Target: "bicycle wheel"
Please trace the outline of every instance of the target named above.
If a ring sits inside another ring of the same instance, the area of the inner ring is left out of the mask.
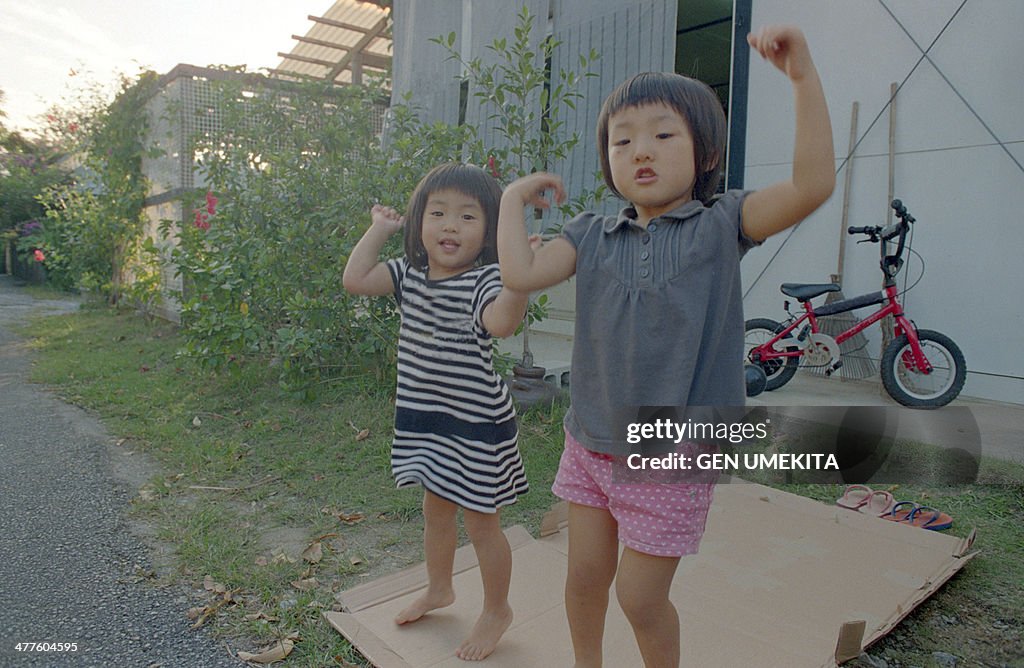
[[[916,332],[922,349],[932,368],[931,373],[925,374],[916,368],[911,347],[905,334],[894,339],[885,349],[881,363],[881,377],[887,393],[900,404],[911,407],[932,408],[944,406],[958,396],[966,380],[966,367],[964,357],[958,346],[948,337],[938,332],[923,329]]]
[[[785,329],[784,325],[776,321],[766,318],[756,318],[745,321],[745,329],[744,360],[753,362],[750,358],[751,350],[769,341],[778,333]],[[767,382],[765,390],[770,391],[777,389],[790,381],[796,373],[799,362],[799,357],[790,357],[766,360],[762,360],[756,363],[765,371]],[[785,350],[794,351],[799,350],[794,346],[790,346]]]

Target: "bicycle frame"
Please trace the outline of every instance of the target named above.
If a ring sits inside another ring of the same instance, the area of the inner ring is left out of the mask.
[[[838,345],[889,315],[894,317],[896,335],[906,334],[912,353],[912,361],[917,370],[925,374],[931,373],[932,367],[923,352],[914,326],[906,317],[898,298],[899,292],[894,283],[885,286],[882,292],[872,293],[844,300],[815,309],[808,300],[801,302],[804,312],[770,340],[752,350],[750,354],[751,361],[756,362],[784,358],[799,357],[805,354],[806,347],[802,344],[808,333],[819,333],[818,317],[837,314],[873,304],[886,303],[883,307],[834,337]],[[803,324],[807,323],[801,333],[794,340],[791,334]],[[773,347],[779,342],[787,349],[778,350]],[[785,339],[793,339],[794,343],[787,343]]]

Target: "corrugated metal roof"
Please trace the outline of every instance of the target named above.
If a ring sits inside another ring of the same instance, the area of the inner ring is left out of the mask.
[[[321,79],[329,78],[339,85],[361,80],[361,75],[390,69],[392,52],[390,10],[380,7],[378,2],[359,0],[338,0],[321,16],[309,15],[312,25],[304,36],[291,35],[296,42],[289,54],[280,53],[282,60],[272,74],[281,78],[294,78],[309,77]]]

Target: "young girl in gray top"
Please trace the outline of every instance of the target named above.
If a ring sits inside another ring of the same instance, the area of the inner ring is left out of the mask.
[[[794,27],[777,25],[747,36],[751,46],[790,78],[797,112],[792,178],[754,192],[729,192],[711,205],[724,155],[725,118],[716,95],[701,82],[673,74],[645,73],[625,81],[606,100],[597,125],[602,171],[610,189],[630,203],[616,218],[585,214],[566,224],[563,234],[536,250],[531,249],[524,225],[524,206],[547,206],[546,190],[559,202],[566,196],[558,175],[535,173],[510,184],[502,197],[498,235],[499,265],[506,288],[533,292],[577,276],[577,314],[572,365],[571,406],[565,418],[566,443],[553,491],[569,502],[569,567],[565,597],[577,667],[599,666],[610,584],[615,578],[617,598],[633,629],[646,667],[679,665],[679,618],[667,595],[680,557],[697,551],[712,496],[713,484],[617,483],[611,473],[629,451],[624,427],[642,406],[701,407],[742,406],[745,397],[742,362],[743,326],[739,261],[748,249],[805,218],[831,196],[834,184],[832,133],[823,91],[803,34]]]

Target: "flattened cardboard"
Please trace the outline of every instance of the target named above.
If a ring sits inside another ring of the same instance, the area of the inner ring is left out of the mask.
[[[866,647],[881,638],[976,555],[971,550],[973,535],[965,539],[903,525],[754,484],[719,484],[699,554],[682,558],[670,595],[681,617],[682,664],[721,667],[760,665],[831,667],[857,656]],[[401,628],[392,621],[427,582],[423,564],[346,591],[337,597],[346,611],[326,613],[329,622],[379,668],[424,668],[466,666],[453,653],[475,623],[482,598],[479,574],[471,545],[456,551],[456,603]],[[516,619],[486,664],[492,668],[571,665],[573,659],[563,601],[568,535],[563,507],[557,508],[542,522],[542,538],[534,539],[519,525],[505,531],[514,552],[510,600]],[[612,594],[605,636],[605,665],[642,666],[633,634]]]

